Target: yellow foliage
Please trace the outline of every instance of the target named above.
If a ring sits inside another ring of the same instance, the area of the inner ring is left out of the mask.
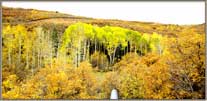
[[[123,99],[171,99],[176,98],[172,96],[172,92],[171,89],[173,88],[173,84],[170,80],[171,76],[170,73],[169,68],[166,63],[165,65],[164,57],[157,54],[151,53],[147,54],[146,56],[140,57],[135,54],[131,53],[130,53],[123,57],[121,61],[114,66],[115,67],[117,71],[116,71],[108,76],[107,74],[103,83],[105,86],[104,89],[109,88],[110,88],[109,90],[104,92],[111,92],[109,91],[113,89],[106,85],[113,85],[114,88],[118,89],[120,98]],[[110,96],[107,94],[105,94],[106,97]],[[118,79],[115,78],[116,76]]]
[[[30,99],[80,99],[78,98],[87,99],[96,98],[95,94],[97,93],[95,92],[96,86],[96,81],[93,77],[92,68],[89,63],[85,62],[81,63],[80,67],[76,68],[68,64],[63,65],[57,61],[54,61],[54,63],[43,68],[38,71],[34,76],[29,78],[26,82],[19,86],[15,88],[14,88],[9,92],[5,94],[3,94],[3,98],[6,99],[13,99],[17,98]],[[4,81],[4,85],[6,85],[8,81]],[[7,85],[12,87],[14,87],[11,85]],[[17,95],[12,95],[16,93]]]

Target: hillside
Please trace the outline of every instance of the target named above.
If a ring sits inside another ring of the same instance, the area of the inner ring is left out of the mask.
[[[3,99],[109,99],[112,91],[117,90],[119,99],[205,99],[205,43],[204,24],[198,25],[180,25],[164,24],[149,22],[130,21],[90,18],[60,13],[56,11],[44,11],[32,9],[13,8],[3,7],[3,14],[2,41],[2,92]]]
[[[112,20],[104,19],[99,19],[83,17],[79,16],[75,16],[70,14],[65,14],[55,11],[45,11],[32,9],[12,8],[7,7],[3,7],[2,9],[3,13],[3,19],[2,17],[3,23],[4,24],[5,24],[9,23],[13,25],[20,24],[24,24],[24,25],[32,27],[42,25],[54,25],[63,27],[61,31],[62,32],[64,32],[63,28],[64,29],[69,25],[73,24],[77,22],[82,22],[94,25],[103,26],[107,26],[105,25],[112,26],[117,26],[121,27],[138,31],[142,33],[149,33],[156,32],[160,34],[172,36],[175,36],[174,32],[175,33],[177,33],[183,30],[184,29],[193,29],[197,32],[200,33],[204,33],[204,24],[196,25],[188,25],[182,26],[170,24],[164,24],[149,22],[130,21],[116,20],[110,19]]]

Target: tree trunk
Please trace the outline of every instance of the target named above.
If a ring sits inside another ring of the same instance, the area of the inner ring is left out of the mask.
[[[39,62],[40,64],[39,60],[40,62],[39,58],[40,60],[40,49],[38,47],[37,59],[37,67],[40,68]]]
[[[18,60],[18,64],[22,63],[21,62],[21,37],[19,37],[19,47]]]
[[[52,49],[53,51],[53,46],[51,41],[50,49],[51,47],[50,51],[51,49],[50,54],[50,65],[52,68],[52,63],[53,53]]]
[[[96,46],[97,42],[96,44],[96,38],[95,41],[95,53],[96,51]]]
[[[130,41],[130,54],[131,56],[132,48],[132,43]]]
[[[127,44],[127,54],[129,51],[129,41]]]
[[[34,76],[34,72],[35,64],[35,48],[33,46],[32,53],[32,70],[31,70],[32,72],[32,76]]]
[[[112,54],[109,55],[110,59],[110,67],[112,64]]]
[[[113,53],[112,64],[114,64],[115,57],[116,53],[116,48],[115,48]]]
[[[78,53],[78,66],[79,66],[81,59],[81,40],[79,38],[79,42]]]
[[[28,70],[29,66],[29,55],[28,48],[26,54],[27,54],[26,57],[26,67]]]
[[[8,53],[8,62],[10,68],[11,65],[11,50],[9,46]]]
[[[161,46],[159,45],[158,47],[159,51],[159,55],[163,54],[162,53],[161,50]]]
[[[59,42],[57,45],[57,57],[56,57],[58,60],[59,56],[59,51],[58,53],[59,47]]]
[[[140,45],[140,54],[141,52],[140,56],[142,56],[142,42]]]
[[[78,66],[78,49],[76,49],[76,64],[75,62],[77,68]]]
[[[39,61],[40,69],[42,65],[42,50],[40,48],[40,52]]]
[[[136,45],[135,48],[134,52],[136,55]]]
[[[86,51],[87,45],[86,47],[87,41],[84,41],[84,51],[83,56],[83,60],[86,60]]]
[[[89,60],[89,53],[90,41],[87,40],[87,46],[86,55],[86,59]]]
[[[88,47],[87,52],[87,60],[89,60],[90,54],[89,55],[90,51],[89,53],[90,49],[90,41],[88,41],[88,44],[87,49]]]
[[[99,69],[99,63],[100,51],[100,46],[98,42],[98,51],[99,53],[97,59],[97,65]]]
[[[90,47],[92,44],[93,43],[89,42],[89,48],[88,46],[89,50],[89,60],[92,61],[92,57],[90,56],[93,54],[90,54]]]

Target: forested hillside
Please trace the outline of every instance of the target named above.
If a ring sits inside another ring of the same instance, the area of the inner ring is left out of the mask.
[[[28,27],[34,27],[42,25],[46,25],[46,27],[53,27],[51,26],[59,27],[60,31],[64,32],[65,28],[67,28],[67,26],[78,22],[82,22],[94,25],[101,26],[114,26],[121,27],[137,31],[144,33],[150,33],[157,32],[157,33],[171,36],[175,36],[175,33],[181,32],[184,29],[190,30],[188,29],[194,30],[199,33],[204,33],[204,25],[206,24],[194,25],[182,25],[184,26],[169,24],[163,24],[150,22],[132,21],[115,20],[111,19],[112,20],[100,19],[90,18],[78,16],[73,15],[65,14],[55,11],[44,11],[32,9],[12,8],[7,7],[3,7],[2,10],[2,14],[3,18],[2,19],[4,24],[13,24],[11,25],[23,24]]]
[[[3,12],[2,55],[2,94],[4,99],[110,99],[110,94],[112,89],[117,89],[119,94],[119,99],[205,99],[205,41],[204,24],[198,25],[171,25],[155,23],[131,21],[111,20],[100,19],[80,17],[72,15],[64,14],[57,12],[28,9],[2,7]]]

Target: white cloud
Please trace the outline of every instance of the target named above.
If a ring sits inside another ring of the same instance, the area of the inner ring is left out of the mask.
[[[199,1],[195,2],[191,1],[183,2],[179,1],[167,2],[156,1],[158,2],[146,2],[142,1],[132,2],[100,2],[95,2],[90,1],[86,2],[80,1],[75,1],[49,2],[37,2],[15,1],[3,1],[3,6],[16,7],[27,8],[31,8],[43,10],[57,11],[70,14],[83,16],[96,18],[113,19],[131,20],[135,21],[139,21],[156,22],[170,24],[200,24],[205,22],[205,2],[203,1]]]

